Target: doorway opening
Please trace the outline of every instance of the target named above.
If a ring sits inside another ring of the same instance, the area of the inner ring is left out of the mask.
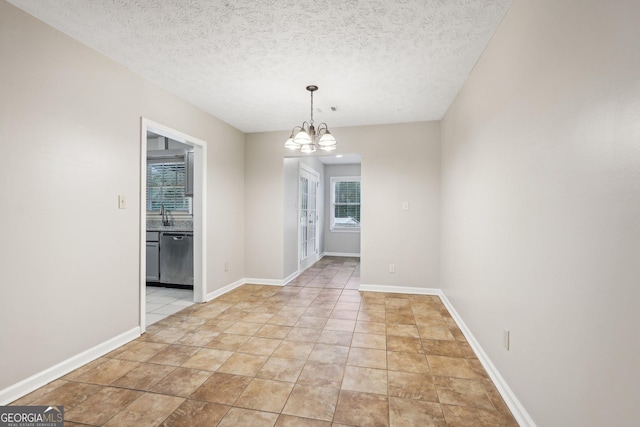
[[[204,262],[206,251],[206,157],[206,142],[142,117],[141,124],[141,157],[140,250],[140,326],[142,334],[148,325],[164,316],[169,315],[190,304],[204,301],[206,293],[206,271]],[[163,292],[162,298],[154,297],[159,303],[176,300],[175,306],[159,307],[155,316],[147,314],[147,281],[162,283],[161,277],[172,277],[168,282],[175,288],[193,288],[187,291],[169,288]],[[161,263],[171,266],[171,258],[163,258],[177,254],[181,257],[178,268],[167,269],[166,274],[162,275]],[[163,187],[147,186],[150,174],[162,174]],[[167,160],[173,155],[182,155],[182,160]],[[185,264],[189,264],[188,273],[180,270]],[[149,148],[162,150],[152,150],[155,154],[148,159]],[[163,241],[167,247],[162,249]],[[165,178],[165,174],[173,179]]]

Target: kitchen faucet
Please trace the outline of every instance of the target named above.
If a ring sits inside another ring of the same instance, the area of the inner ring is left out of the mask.
[[[169,226],[170,224],[170,222],[168,216],[168,210],[164,208],[164,203],[161,203],[160,213],[162,221],[162,225],[165,226]]]

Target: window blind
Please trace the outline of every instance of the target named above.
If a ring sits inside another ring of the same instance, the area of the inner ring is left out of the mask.
[[[189,211],[189,198],[185,196],[185,183],[186,175],[184,162],[169,162],[165,163],[148,163],[147,168],[147,211],[159,211],[163,202],[165,208],[171,211],[178,210]]]

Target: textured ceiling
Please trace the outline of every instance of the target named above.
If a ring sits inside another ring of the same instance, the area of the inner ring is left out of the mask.
[[[18,7],[244,132],[288,130],[310,117],[308,84],[316,84],[320,89],[314,94],[315,122],[327,121],[330,127],[435,120],[442,118],[509,7],[510,0],[93,0],[8,0]]]

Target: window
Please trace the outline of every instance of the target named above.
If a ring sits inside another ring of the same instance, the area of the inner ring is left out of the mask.
[[[361,186],[360,177],[331,177],[331,231],[360,231],[360,205],[361,199],[360,190]]]
[[[159,211],[163,202],[165,209],[172,211],[190,211],[190,198],[185,196],[185,162],[170,162],[158,163],[150,161],[147,165],[147,211]]]

